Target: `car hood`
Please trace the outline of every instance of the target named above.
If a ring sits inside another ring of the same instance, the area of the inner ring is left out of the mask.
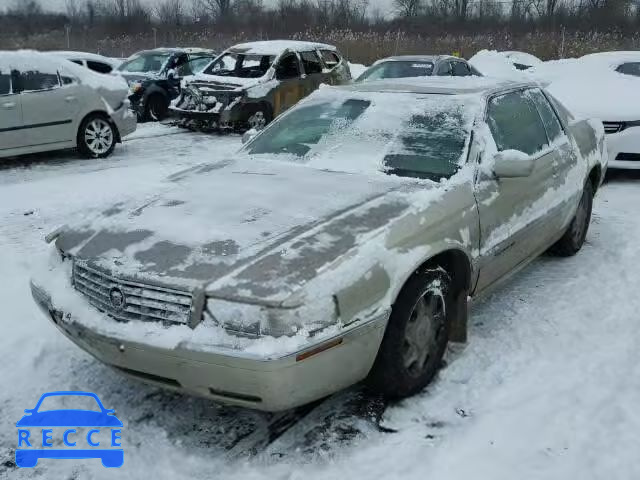
[[[118,72],[115,74],[122,76],[129,84],[133,82],[138,82],[142,83],[146,81],[152,80],[156,80],[160,78],[160,75],[156,73],[144,74],[146,73],[128,73]]]
[[[101,213],[95,220],[63,231],[56,240],[59,249],[117,277],[175,288],[206,288],[210,294],[224,298],[280,301],[316,275],[318,270],[355,246],[358,234],[382,227],[409,206],[400,195],[387,196],[402,185],[399,179],[382,175],[367,176],[319,170],[288,162],[255,160],[246,158],[199,165],[170,177],[158,195],[139,202],[119,203]]]
[[[210,75],[201,73],[189,77],[185,80],[187,84],[201,85],[205,85],[211,89],[237,91],[245,90],[263,83],[266,81],[265,77],[257,78],[245,78]]]

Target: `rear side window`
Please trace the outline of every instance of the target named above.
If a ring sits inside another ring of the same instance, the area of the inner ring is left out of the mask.
[[[488,123],[497,147],[499,151],[510,150],[519,150],[529,155],[533,155],[548,145],[546,132],[540,116],[533,103],[523,91],[517,91],[494,97],[489,101],[488,110]]]
[[[438,67],[438,69],[436,75],[441,76],[449,76],[453,75],[453,72],[451,62],[447,61],[443,61]]]
[[[101,73],[109,73],[112,71],[112,67],[106,63],[93,61],[87,61],[87,64],[88,68],[94,71]]]
[[[55,73],[48,73],[36,71],[21,72],[22,91],[24,92],[46,90],[58,87],[60,85],[57,72]]]
[[[640,77],[640,62],[629,62],[621,65],[617,67],[616,71],[623,74],[631,75]]]
[[[309,51],[305,52],[301,52],[300,54],[304,68],[306,74],[314,74],[322,72],[322,64],[320,59],[315,51]]]
[[[535,89],[527,92],[537,109],[541,117],[547,133],[550,142],[554,141],[563,135],[563,130],[559,120],[555,112],[547,99],[540,89]]]
[[[340,58],[337,53],[329,50],[321,50],[321,54],[325,64],[329,69],[333,68],[339,64],[340,60]]]
[[[75,60],[70,60],[71,62],[81,66],[85,66],[84,65],[82,60],[73,59]]]
[[[12,92],[11,85],[11,71],[7,68],[0,67],[0,95],[7,95]]]
[[[466,63],[457,61],[458,62],[453,62],[453,75],[456,76],[470,76],[472,75],[471,71],[469,67]]]

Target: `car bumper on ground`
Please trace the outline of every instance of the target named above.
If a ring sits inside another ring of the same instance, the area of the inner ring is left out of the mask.
[[[609,155],[609,168],[614,169],[640,169],[640,127],[633,127],[622,130],[621,132],[606,135],[607,146]]]
[[[93,356],[123,373],[151,384],[210,398],[219,402],[267,411],[281,411],[314,401],[354,384],[366,377],[376,357],[388,318],[388,313],[382,314],[367,322],[316,343],[311,342],[294,352],[287,352],[276,358],[263,358],[245,355],[241,352],[221,348],[217,351],[206,351],[180,344],[176,348],[166,349],[103,335],[83,326],[67,313],[54,310],[48,293],[31,282],[32,296],[38,305],[64,335]]]
[[[119,133],[120,139],[122,139],[136,130],[137,126],[137,119],[135,113],[131,111],[129,104],[126,101],[124,106],[114,112],[111,117],[117,128]]]

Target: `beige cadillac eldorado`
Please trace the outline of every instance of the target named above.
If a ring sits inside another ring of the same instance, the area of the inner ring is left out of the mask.
[[[545,251],[570,256],[580,251],[588,231],[593,199],[606,171],[604,136],[600,123],[576,119],[536,84],[498,82],[487,78],[446,79],[322,87],[248,141],[233,158],[216,159],[170,176],[154,198],[114,205],[94,220],[59,229],[47,238],[56,245],[50,261],[32,278],[32,293],[38,305],[65,336],[104,363],[145,382],[251,408],[276,411],[307,403],[361,381],[389,397],[404,397],[420,391],[434,378],[449,341],[465,341],[469,300],[483,293]]]

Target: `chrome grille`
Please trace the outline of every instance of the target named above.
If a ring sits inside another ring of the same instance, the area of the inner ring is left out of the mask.
[[[624,122],[603,122],[604,129],[606,134],[612,134],[617,133],[623,130],[624,130],[625,126]]]
[[[93,306],[106,313],[113,318],[120,321],[140,320],[145,321],[156,321],[171,324],[175,323],[184,324],[189,324],[192,301],[192,295],[188,292],[170,289],[118,279],[96,269],[92,268],[81,262],[75,261],[73,268],[73,284],[76,290],[83,294]],[[123,306],[117,307],[112,300],[112,294],[114,290],[120,291],[124,296]]]

